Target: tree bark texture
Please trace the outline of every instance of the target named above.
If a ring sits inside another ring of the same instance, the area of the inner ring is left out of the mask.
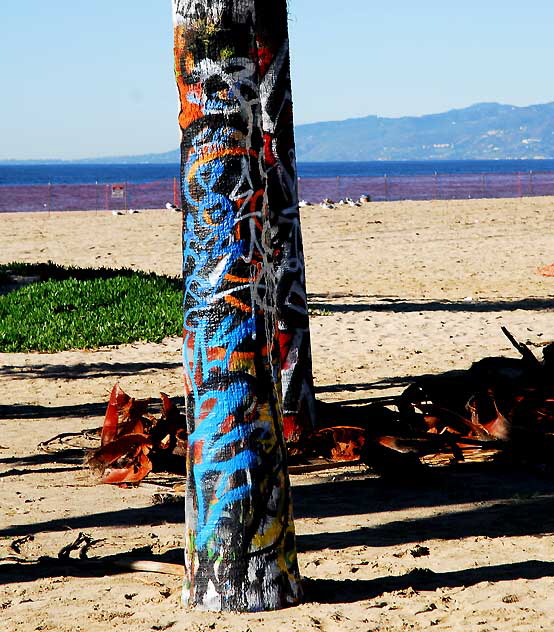
[[[268,2],[256,0],[256,30],[260,76],[260,94],[266,176],[266,197],[268,202],[277,276],[277,305],[283,400],[283,415],[284,431],[287,441],[297,441],[315,426],[315,398],[312,374],[311,350],[303,252],[298,201],[298,189],[294,137],[287,14],[286,0]]]
[[[284,319],[277,305],[283,290],[293,248],[279,250],[279,234],[292,235],[280,228],[281,207],[271,210],[273,170],[277,171],[275,151],[266,140],[264,103],[272,104],[271,91],[263,88],[274,58],[257,34],[259,0],[173,0],[175,31],[175,68],[181,106],[179,117],[181,132],[181,190],[183,210],[184,338],[183,348],[189,437],[185,518],[185,552],[186,574],[183,596],[185,604],[207,609],[249,611],[277,609],[297,602],[301,597],[283,427],[280,336],[279,323]]]

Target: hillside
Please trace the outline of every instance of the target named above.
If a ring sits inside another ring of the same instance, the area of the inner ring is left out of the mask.
[[[373,116],[342,121],[299,125],[296,130],[297,153],[300,161],[339,161],[402,160],[525,159],[554,157],[554,102],[546,104],[521,107],[491,103],[477,104],[467,108],[418,117],[384,118]]]
[[[297,158],[303,162],[401,160],[474,160],[554,158],[554,102],[523,107],[491,103],[476,104],[466,108],[416,117],[387,118],[374,116],[336,121],[297,125],[296,130]],[[112,156],[77,161],[88,163],[167,163],[179,162],[179,149],[162,153],[127,156]],[[11,161],[11,164],[39,163],[44,161]]]
[[[484,103],[442,113],[416,117],[386,118],[375,116],[337,121],[298,125],[296,129],[297,159],[302,162],[333,161],[413,160],[516,159],[554,158],[554,102],[545,104],[519,107],[494,103]],[[131,158],[133,161],[152,162],[171,162],[179,160],[179,150]]]

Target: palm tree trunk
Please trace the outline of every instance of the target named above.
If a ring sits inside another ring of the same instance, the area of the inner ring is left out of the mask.
[[[181,192],[183,209],[184,331],[184,363],[189,437],[185,518],[185,604],[207,609],[249,611],[277,609],[295,603],[301,598],[282,417],[277,296],[279,280],[274,260],[264,149],[259,58],[257,46],[255,0],[173,0],[175,31],[176,76],[180,99],[181,157]]]
[[[273,245],[277,275],[277,305],[283,400],[284,433],[287,441],[299,441],[303,435],[312,430],[315,424],[315,399],[312,372],[311,351],[303,250],[300,222],[294,136],[287,14],[286,1],[268,2],[264,0],[256,0],[256,27],[260,80],[260,92],[264,146],[264,167],[266,175],[266,191],[273,234]]]

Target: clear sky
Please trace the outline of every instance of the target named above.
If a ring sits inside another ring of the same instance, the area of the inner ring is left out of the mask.
[[[438,112],[486,101],[523,105],[554,101],[552,77],[554,6],[553,0],[385,0],[289,0],[293,86],[296,123],[350,118],[372,114],[390,117]],[[0,115],[0,159],[73,158],[157,152],[173,149],[178,145],[177,101],[172,64],[172,32],[170,0],[0,0],[0,57],[2,61]]]

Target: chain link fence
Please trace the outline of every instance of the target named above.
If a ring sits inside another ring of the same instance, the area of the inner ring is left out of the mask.
[[[299,198],[313,204],[320,202],[326,198],[336,201],[348,197],[355,199],[367,194],[373,201],[452,199],[485,198],[504,198],[530,196],[554,195],[554,172],[529,172],[505,174],[442,174],[407,176],[355,177],[299,178]]]
[[[446,174],[402,176],[299,178],[299,198],[313,204],[327,198],[336,201],[349,197],[355,199],[367,194],[372,201],[490,198],[501,198],[554,195],[554,172],[533,172],[524,173]],[[134,209],[147,209],[164,208],[168,202],[180,206],[178,178],[143,183],[16,185],[0,185],[0,212],[89,210],[104,211],[126,211]]]
[[[135,209],[144,209],[163,208],[168,203],[179,204],[178,178],[169,179],[143,183],[118,183],[25,185],[8,185],[0,186],[0,212],[35,211],[103,210],[124,211]]]

